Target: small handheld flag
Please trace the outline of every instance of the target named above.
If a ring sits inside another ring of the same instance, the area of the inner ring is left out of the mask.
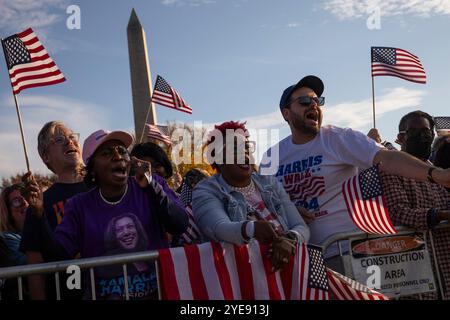
[[[21,116],[19,106],[16,95],[25,89],[33,87],[52,85],[65,81],[65,78],[30,27],[24,31],[1,40],[1,42],[11,83],[13,95],[15,103],[26,163],[27,171],[30,171],[30,167]]]
[[[161,141],[166,144],[170,146],[172,143],[172,142],[169,136],[162,132],[160,128],[156,125],[146,124],[147,128],[148,128],[148,132],[147,136],[150,138],[157,139],[155,140]]]
[[[52,85],[65,81],[65,78],[45,49],[31,28],[22,32],[1,40],[14,94],[19,94],[22,90],[33,87]]]
[[[397,232],[392,224],[384,198],[378,166],[374,166],[361,172],[357,175],[346,180],[342,185],[342,191],[349,215],[357,227],[366,233],[375,234],[396,234]]]
[[[372,77],[379,76],[392,76],[401,78],[408,81],[425,84],[426,82],[426,75],[423,67],[418,57],[403,49],[387,47],[371,47]]]
[[[192,110],[188,104],[183,100],[176,90],[167,83],[162,77],[158,75],[156,81],[152,97],[153,102],[176,110],[192,114]]]

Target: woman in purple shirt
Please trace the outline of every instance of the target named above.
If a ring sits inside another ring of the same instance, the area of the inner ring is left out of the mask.
[[[62,222],[56,229],[53,235],[49,232],[43,232],[53,239],[48,243],[55,249],[54,243],[58,243],[63,250],[63,258],[74,258],[79,252],[83,258],[146,250],[152,250],[169,247],[166,231],[172,234],[182,234],[186,229],[188,221],[182,204],[161,177],[149,175],[148,163],[130,157],[128,150],[133,141],[132,136],[125,132],[119,131],[110,132],[98,129],[85,140],[83,148],[83,157],[86,167],[85,182],[93,188],[88,192],[77,195],[67,201]],[[153,298],[156,293],[156,280],[153,263],[145,265],[129,263],[128,274],[129,297],[138,299]],[[96,268],[96,287],[98,299],[121,299],[125,297],[122,269],[119,265],[105,268]],[[36,186],[30,183],[30,206],[39,205],[40,200]],[[136,177],[128,177],[132,164],[136,167]],[[90,284],[86,283],[86,289],[90,288]],[[112,237],[118,240],[111,241]]]

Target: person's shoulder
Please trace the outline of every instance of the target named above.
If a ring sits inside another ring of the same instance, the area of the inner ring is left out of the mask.
[[[327,125],[322,127],[320,133],[323,138],[327,140],[338,140],[350,142],[354,139],[361,140],[361,139],[365,140],[370,141],[371,139],[361,132],[357,130],[353,129],[349,127],[340,127],[331,125]]]
[[[338,134],[338,135],[350,132],[356,132],[356,131],[348,127],[340,127],[333,125],[325,125],[321,127],[320,134],[323,135],[334,135]]]
[[[44,202],[48,201],[50,202],[59,201],[63,201],[74,196],[78,194],[84,193],[89,191],[89,189],[85,183],[81,181],[82,182],[70,183],[60,183],[56,182],[50,186],[47,190],[43,192]]]

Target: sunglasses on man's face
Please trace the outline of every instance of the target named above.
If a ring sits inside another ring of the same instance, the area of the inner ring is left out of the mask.
[[[317,105],[319,106],[323,106],[325,102],[325,97],[315,97],[305,96],[301,96],[296,99],[290,102],[289,105],[293,103],[294,102],[298,102],[300,105],[305,106],[310,106],[313,102]]]
[[[400,134],[406,134],[409,136],[429,135],[427,136],[433,135],[433,131],[429,128],[424,127],[426,128],[410,128],[406,130],[402,131],[399,131]]]

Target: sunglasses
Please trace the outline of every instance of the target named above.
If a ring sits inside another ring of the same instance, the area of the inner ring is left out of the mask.
[[[123,146],[114,146],[106,148],[105,148],[98,152],[99,156],[110,159],[112,159],[116,152],[122,157],[127,160],[130,160],[130,156],[128,150]]]
[[[288,104],[288,106],[292,104],[294,102],[298,102],[300,105],[305,106],[309,106],[311,105],[313,101],[319,106],[323,106],[325,102],[325,97],[313,97],[305,96],[301,96],[296,99],[292,101]]]
[[[433,131],[429,128],[409,128],[408,130],[400,131],[398,132],[401,134],[408,134],[408,136],[427,135],[433,135]]]

